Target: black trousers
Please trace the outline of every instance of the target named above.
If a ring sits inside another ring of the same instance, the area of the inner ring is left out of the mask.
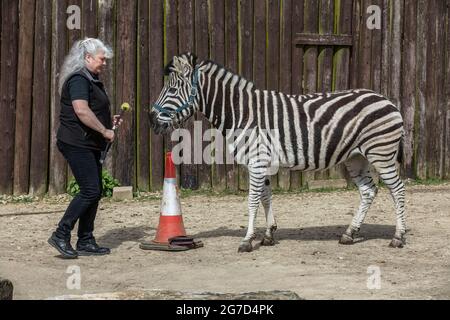
[[[93,150],[77,147],[58,141],[57,146],[60,151],[65,157],[80,188],[80,193],[74,197],[65,212],[57,227],[56,234],[59,238],[70,240],[71,233],[77,221],[79,222],[78,229],[78,242],[83,242],[93,238],[94,224],[98,206],[102,193],[102,167],[99,161],[101,155],[100,151]]]

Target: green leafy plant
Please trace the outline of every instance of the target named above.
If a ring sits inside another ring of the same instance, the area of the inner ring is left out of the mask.
[[[120,186],[120,184],[118,180],[114,178],[105,170],[103,170],[102,173],[102,179],[103,189],[102,196],[105,197],[112,197],[114,187]],[[67,193],[68,193],[72,196],[76,196],[80,191],[79,185],[78,184],[74,178],[72,178],[69,182],[67,189]]]

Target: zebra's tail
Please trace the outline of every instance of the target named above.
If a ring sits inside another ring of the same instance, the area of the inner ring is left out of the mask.
[[[397,155],[397,159],[398,163],[402,164],[404,159],[403,153],[404,145],[404,137],[403,134],[399,142],[399,147]]]

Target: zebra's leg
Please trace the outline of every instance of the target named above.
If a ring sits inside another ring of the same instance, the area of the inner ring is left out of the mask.
[[[389,247],[397,248],[401,248],[405,245],[406,241],[404,236],[406,232],[405,202],[405,189],[403,181],[400,178],[395,162],[385,163],[378,161],[376,162],[372,162],[374,166],[379,173],[381,178],[384,183],[389,189],[395,205],[396,211],[396,229],[394,237],[390,243]]]
[[[355,156],[344,163],[353,181],[358,188],[360,195],[360,205],[357,212],[354,216],[350,225],[342,236],[339,242],[341,244],[353,244],[355,235],[358,233],[368,211],[378,191],[370,173],[368,160],[360,156]]]
[[[261,246],[271,246],[275,245],[275,241],[273,235],[277,228],[276,221],[275,221],[272,209],[272,194],[270,182],[270,177],[266,177],[265,182],[264,188],[261,199],[262,204],[264,208],[265,212],[267,227],[263,240],[261,242]]]
[[[249,166],[249,195],[248,202],[249,218],[247,234],[241,242],[238,249],[238,252],[251,252],[253,249],[252,242],[256,237],[254,226],[254,223],[256,218],[259,205],[264,187],[265,180],[265,176],[264,172],[265,168],[264,169],[261,164],[259,165]]]

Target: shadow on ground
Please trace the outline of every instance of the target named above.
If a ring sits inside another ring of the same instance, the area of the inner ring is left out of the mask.
[[[278,229],[275,233],[275,237],[277,241],[283,240],[320,241],[338,240],[345,231],[348,225],[336,225],[334,226],[323,226],[299,228],[286,228]],[[392,239],[395,232],[395,226],[385,225],[366,224],[362,226],[358,237],[364,238],[360,241],[365,241],[375,239]],[[214,230],[198,233],[192,236],[199,239],[204,238],[229,237],[234,237],[243,238],[246,233],[246,229],[230,229],[226,227],[222,227]],[[264,228],[257,228],[256,232],[259,238],[264,234],[265,230]]]
[[[103,235],[97,238],[97,242],[98,242],[102,245],[106,246],[113,249],[119,247],[122,243],[130,241],[133,242],[140,242],[145,239],[149,237],[149,231],[155,230],[155,228],[150,228],[146,226],[139,226],[137,227],[132,227],[120,228],[109,230]]]

